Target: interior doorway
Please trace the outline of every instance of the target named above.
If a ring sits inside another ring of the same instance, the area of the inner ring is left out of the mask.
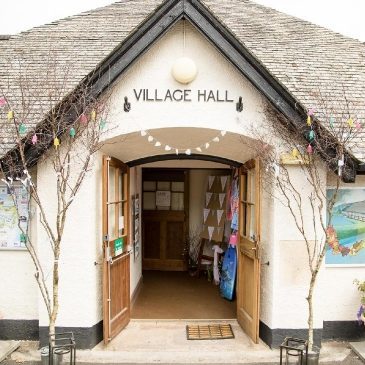
[[[209,182],[209,176],[219,177],[224,176],[228,177],[222,190],[228,190],[232,170],[228,167],[227,169],[167,168],[142,168],[142,180],[141,189],[142,203],[142,253],[143,285],[132,306],[131,318],[140,319],[232,319],[237,318],[235,297],[230,301],[221,297],[218,283],[214,283],[213,270],[214,244],[219,244],[224,251],[228,245],[221,231],[221,242],[205,242],[204,247],[200,247],[202,241],[201,237],[207,217],[204,218],[204,209],[207,203],[206,198]],[[225,215],[226,199],[219,210]],[[210,260],[200,260],[200,256],[209,257]],[[196,275],[199,262],[202,270]],[[218,219],[223,222],[222,216]]]

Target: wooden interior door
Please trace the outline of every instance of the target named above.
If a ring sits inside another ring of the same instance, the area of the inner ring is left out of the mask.
[[[188,185],[188,171],[181,169],[143,169],[143,198],[142,202],[143,210],[142,214],[143,260],[143,270],[150,270],[173,271],[182,271],[187,270],[187,262],[185,258],[186,250],[185,243],[188,230],[188,206],[189,202]],[[161,194],[165,196],[166,199],[161,199]]]
[[[102,191],[103,197],[103,250],[104,254],[103,261],[103,324],[104,342],[106,343],[112,340],[128,323],[130,319],[130,255],[128,251],[129,218],[129,168],[123,163],[111,157],[104,156],[103,163]]]
[[[241,168],[240,179],[240,209],[239,214],[240,218],[239,229],[238,261],[237,280],[237,315],[238,321],[248,336],[256,343],[258,343],[259,337],[259,305],[260,283],[260,252],[259,248],[260,238],[260,193],[261,189],[260,168],[258,160],[251,160]]]

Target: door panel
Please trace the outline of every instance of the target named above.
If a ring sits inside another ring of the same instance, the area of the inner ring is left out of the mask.
[[[188,171],[183,169],[143,169],[143,200],[142,204],[143,208],[142,221],[143,250],[143,270],[157,270],[180,271],[187,269],[185,257],[185,237],[188,231],[189,194]]]
[[[259,335],[259,303],[260,281],[260,254],[259,250],[260,236],[260,195],[261,185],[259,160],[254,161],[250,161],[243,166],[240,176],[240,217],[238,258],[237,301],[237,315],[238,321],[244,330],[256,344],[258,343]]]
[[[103,322],[104,342],[107,343],[117,335],[128,323],[130,319],[130,256],[127,250],[128,246],[129,207],[128,203],[129,191],[129,170],[127,166],[116,159],[105,156],[103,159],[103,177],[102,181],[103,201],[103,301]]]

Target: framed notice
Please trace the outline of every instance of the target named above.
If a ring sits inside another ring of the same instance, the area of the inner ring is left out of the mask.
[[[139,195],[137,194],[132,197],[132,220],[133,228],[132,233],[134,253],[134,258],[136,261],[139,256],[140,252],[140,229],[139,231],[140,225],[140,212],[139,199]]]
[[[326,266],[340,266],[344,267],[353,266],[365,266],[365,188],[344,188],[338,190],[335,204],[333,210],[332,222],[327,229],[327,246],[325,260]],[[335,189],[327,189],[327,199],[330,200],[335,192]]]
[[[163,207],[170,207],[171,203],[171,192],[169,191],[156,191],[156,206]]]
[[[16,185],[11,189],[14,189],[12,194],[7,185],[0,185],[0,250],[26,250],[25,242],[26,237],[21,231],[27,232],[29,216],[29,195],[26,189],[21,185]],[[14,198],[17,200],[15,205]]]

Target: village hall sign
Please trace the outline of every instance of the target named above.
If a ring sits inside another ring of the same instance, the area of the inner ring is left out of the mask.
[[[229,92],[226,90],[212,90],[200,89],[196,90],[188,89],[168,89],[164,90],[154,89],[133,89],[134,96],[137,102],[191,102],[195,101],[200,102],[226,102],[231,103],[234,101],[229,96]]]

